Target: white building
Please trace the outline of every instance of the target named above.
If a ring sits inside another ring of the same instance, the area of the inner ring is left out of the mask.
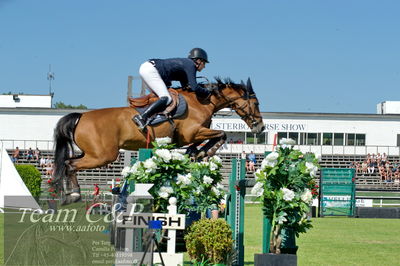
[[[301,150],[310,151],[322,154],[361,154],[383,152],[393,155],[400,155],[399,149],[400,143],[400,114],[352,114],[302,113],[266,112],[262,113],[267,130],[261,134],[257,135],[253,134],[244,122],[236,115],[227,115],[224,111],[224,115],[218,114],[213,118],[211,128],[224,131],[228,134],[227,143],[223,148],[221,152],[240,152],[244,149],[247,153],[252,150],[257,153],[262,153],[269,150],[278,142],[280,138],[289,137],[296,140]],[[53,149],[53,130],[58,120],[63,116],[71,112],[85,112],[89,110],[69,110],[45,108],[0,108],[0,139],[8,149],[18,146],[23,149],[31,148]]]

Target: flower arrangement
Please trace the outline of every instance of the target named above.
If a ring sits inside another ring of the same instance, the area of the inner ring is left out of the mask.
[[[270,252],[279,254],[282,240],[281,233],[283,229],[293,231],[297,237],[308,229],[312,227],[311,222],[307,217],[312,199],[317,196],[314,178],[315,178],[318,170],[318,160],[313,153],[308,153],[304,154],[300,151],[292,148],[295,144],[294,140],[285,138],[280,141],[280,145],[277,151],[268,154],[261,164],[261,168],[256,171],[256,183],[252,190],[252,194],[257,196],[262,201],[264,214],[271,222]]]
[[[221,160],[218,156],[213,156],[206,161],[198,162],[191,162],[188,155],[184,155],[174,150],[175,146],[169,137],[158,138],[152,143],[154,147],[152,157],[142,162],[138,161],[133,166],[124,168],[122,172],[122,176],[129,180],[133,180],[138,183],[151,183],[155,185],[148,191],[154,197],[154,211],[159,211],[166,212],[169,198],[174,196],[177,200],[179,213],[187,213],[190,211],[196,211],[204,214],[209,207],[219,204],[224,195],[223,187],[221,184],[222,176],[219,170],[222,165]]]

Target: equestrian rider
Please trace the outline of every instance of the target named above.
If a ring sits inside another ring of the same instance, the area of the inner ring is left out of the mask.
[[[207,89],[200,86],[196,80],[196,71],[200,72],[205,68],[205,64],[209,63],[206,51],[200,48],[193,48],[189,53],[188,58],[155,59],[151,59],[143,63],[140,67],[139,72],[142,79],[149,89],[159,97],[157,101],[153,103],[141,114],[135,115],[132,119],[141,131],[147,126],[149,118],[154,114],[162,111],[169,105],[172,100],[167,88],[172,85],[171,81],[179,81],[182,87],[186,87],[190,90],[195,92],[199,97],[204,98],[208,97],[210,93]]]

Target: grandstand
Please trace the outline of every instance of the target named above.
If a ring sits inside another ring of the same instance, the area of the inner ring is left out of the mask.
[[[121,172],[125,165],[130,165],[132,158],[137,158],[138,153],[133,151],[121,151],[118,160],[117,160],[105,167],[87,170],[78,172],[78,179],[83,191],[91,191],[94,184],[98,184],[102,192],[109,191],[110,182],[121,177]],[[384,191],[400,190],[400,184],[397,179],[393,182],[384,182],[377,171],[371,174],[356,173],[356,185],[357,189],[376,190],[386,190]],[[323,155],[320,162],[321,168],[348,168],[352,162],[362,162],[366,156],[356,155]],[[231,162],[233,158],[240,158],[240,154],[234,153],[219,153],[223,163],[222,174],[224,178],[223,185],[227,188],[229,181],[229,175],[231,171]],[[43,190],[47,187],[46,183],[50,176],[46,174],[45,167],[41,167],[38,161],[32,160],[28,160],[25,156],[21,156],[17,163],[20,164],[30,164],[35,166],[42,174],[42,186]],[[54,160],[54,152],[51,150],[41,150],[41,156],[49,157]],[[264,154],[256,154],[257,161],[256,168],[259,168],[264,157]],[[390,156],[388,161],[399,161],[399,156]],[[248,172],[245,177],[254,178],[254,173]],[[8,149],[8,153],[10,157],[14,150]],[[21,154],[25,154],[26,150],[21,150]],[[317,183],[320,181],[317,178]]]

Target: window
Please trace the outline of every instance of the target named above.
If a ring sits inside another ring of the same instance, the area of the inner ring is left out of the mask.
[[[332,141],[333,135],[332,133],[323,133],[323,145],[332,145]]]
[[[256,141],[255,134],[250,132],[246,132],[246,142],[244,143],[249,144],[256,144]]]
[[[243,142],[244,139],[245,141],[245,133],[243,132],[226,132],[227,136],[227,140],[226,142],[227,144],[231,144]]]
[[[344,133],[334,133],[334,145],[344,145]]]
[[[307,145],[320,145],[320,135],[322,134],[318,133],[307,133]]]
[[[355,139],[356,135],[354,134],[346,134],[346,145],[350,146],[354,146],[355,144]]]
[[[282,138],[287,138],[288,136],[287,132],[278,132],[278,136],[277,143],[278,145],[279,143]]]
[[[256,140],[257,144],[267,144],[267,132],[263,132],[259,134],[256,134]]]
[[[365,146],[366,144],[365,137],[367,136],[364,134],[356,134],[356,146]]]
[[[289,132],[289,138],[295,140],[295,143],[298,144],[299,144],[299,138],[298,140],[299,136],[298,138],[299,133],[297,132]]]

